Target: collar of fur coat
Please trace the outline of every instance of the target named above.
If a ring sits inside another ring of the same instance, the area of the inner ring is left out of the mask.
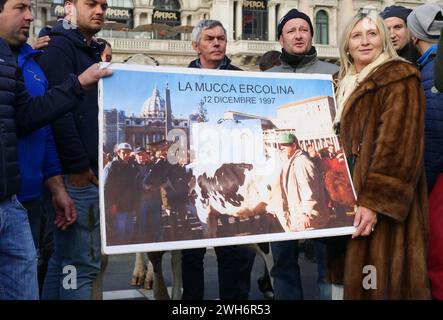
[[[392,60],[387,53],[381,53],[374,61],[366,66],[358,73],[357,73],[355,69],[355,65],[351,65],[346,75],[339,82],[336,98],[337,98],[337,107],[338,107],[336,115],[334,122],[334,126],[337,126],[341,118],[342,113],[345,105],[348,99],[354,91],[367,77],[370,74],[383,64],[391,60]]]

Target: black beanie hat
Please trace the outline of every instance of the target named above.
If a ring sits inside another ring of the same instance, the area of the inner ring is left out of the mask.
[[[292,19],[299,18],[304,20],[308,22],[310,28],[311,34],[312,37],[314,34],[313,26],[311,20],[308,15],[295,9],[291,9],[289,12],[288,11],[284,17],[279,21],[277,29],[278,31],[278,37],[276,38],[280,38],[284,26],[288,21]]]
[[[407,7],[393,5],[393,6],[386,7],[380,14],[380,16],[384,19],[386,19],[392,17],[397,17],[401,19],[407,24],[407,19],[408,15],[412,12],[412,9],[405,8]]]

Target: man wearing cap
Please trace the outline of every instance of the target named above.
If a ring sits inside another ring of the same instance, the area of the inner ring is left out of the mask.
[[[421,71],[422,86],[425,92],[426,103],[425,120],[425,151],[424,158],[428,191],[431,195],[438,177],[443,171],[443,125],[443,114],[442,110],[443,102],[443,93],[437,90],[434,83],[434,68],[436,55],[438,46],[437,45],[440,35],[440,31],[443,27],[443,3],[434,3],[420,6],[414,9],[408,17],[408,23],[412,36],[412,42],[417,48],[422,55],[417,62]],[[443,226],[439,225],[438,217],[442,213],[430,207],[429,232],[428,271],[431,282],[431,290],[433,297],[443,299],[443,258],[441,251],[443,247],[441,234]],[[431,196],[441,199],[442,197],[441,190],[437,189]]]
[[[384,21],[390,33],[390,37],[394,47],[398,55],[411,62],[415,63],[420,56],[420,55],[415,48],[410,42],[410,34],[409,30],[407,26],[407,19],[408,15],[412,12],[412,9],[406,8],[402,6],[393,5],[385,8],[380,14]]]
[[[310,159],[308,155],[300,149],[298,141],[295,135],[291,133],[286,132],[280,134],[278,141],[284,159],[283,170],[281,177],[281,184],[283,187],[283,197],[286,209],[288,210],[290,218],[290,228],[294,231],[298,231],[313,228],[322,228],[328,223],[328,211],[326,207],[326,198],[321,184],[322,180],[319,170]]]
[[[137,169],[134,163],[130,160],[132,149],[130,143],[120,143],[117,148],[117,156],[104,168],[104,184],[105,206],[107,221],[107,235],[109,239],[109,243],[113,245],[120,245],[132,243],[132,239],[134,223],[136,199],[136,185],[135,181],[137,174]]]
[[[330,63],[324,62],[318,59],[316,49],[312,44],[314,31],[310,17],[304,13],[292,8],[280,21],[277,28],[279,41],[282,47],[282,53],[280,57],[281,65],[266,70],[270,72],[283,72],[328,74],[332,75],[338,72],[338,66]],[[275,299],[283,299],[290,300],[303,299],[303,292],[300,277],[300,269],[298,263],[298,240],[274,242],[271,243],[274,261],[274,265],[271,271],[271,275],[274,279],[274,287]],[[319,277],[320,289],[322,298],[329,298],[329,293],[324,290],[322,282],[324,281],[325,265],[319,265]],[[323,254],[325,250],[324,245],[320,244]],[[324,261],[323,257],[319,257],[318,261]]]
[[[441,108],[443,104],[443,93],[438,92],[434,84],[434,70],[435,58],[438,46],[437,45],[440,35],[440,31],[443,26],[443,4],[434,3],[420,6],[413,10],[408,19],[408,25],[412,34],[412,42],[421,54],[421,57],[417,60],[422,76],[422,86],[425,92],[426,101],[425,126],[426,130],[425,135],[425,163],[428,186],[428,191],[431,192],[435,182],[439,173],[443,171],[443,127],[439,124],[443,119]]]
[[[278,142],[283,158],[283,169],[281,175],[282,197],[285,210],[288,214],[289,219],[288,224],[293,231],[299,231],[314,228],[321,228],[325,227],[329,219],[329,212],[327,208],[327,201],[322,182],[322,178],[318,168],[314,164],[306,153],[300,149],[298,141],[295,135],[288,132],[284,132],[279,135]],[[283,254],[274,256],[275,264],[270,274],[274,277],[274,290],[276,295],[275,299],[302,299],[303,297],[298,264],[296,258],[298,258],[298,245],[292,241],[286,241],[276,244],[285,247],[287,259]],[[274,250],[275,244],[271,243],[274,255]]]
[[[330,63],[324,62],[318,59],[316,50],[312,43],[314,31],[311,20],[307,15],[295,9],[291,9],[280,21],[278,25],[278,39],[282,47],[282,53],[280,57],[282,64],[269,69],[270,72],[285,72],[308,73],[335,74],[338,70],[338,66]]]

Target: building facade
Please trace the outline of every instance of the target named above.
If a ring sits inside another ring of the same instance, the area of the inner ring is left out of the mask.
[[[276,38],[278,22],[287,11],[295,7],[311,16],[315,31],[314,43],[321,59],[332,61],[338,60],[338,42],[347,20],[360,9],[365,8],[380,11],[387,6],[395,4],[412,8],[428,2],[437,2],[433,0],[409,0],[403,1],[383,0],[242,0],[108,0],[109,7],[106,16],[108,22],[99,36],[106,38],[113,45],[115,62],[123,61],[132,55],[142,53],[155,59],[162,65],[185,66],[196,56],[191,46],[190,35],[193,26],[201,19],[216,19],[222,22],[228,32],[228,43],[227,52],[235,64],[247,70],[258,70],[257,60],[265,51],[282,49]],[[34,0],[36,5],[34,29],[36,31],[55,20],[63,14],[63,0]]]
[[[307,145],[312,145],[316,151],[318,151],[328,146],[328,144],[333,144],[338,151],[339,145],[338,138],[331,129],[332,128],[336,113],[334,101],[333,97],[327,96],[319,96],[291,103],[281,106],[277,110],[277,116],[275,122],[280,131],[290,131],[296,135],[299,140],[302,149],[307,150]]]
[[[116,106],[104,109],[103,128],[104,133],[103,138],[103,146],[104,152],[108,153],[113,152],[116,145],[123,142],[130,143],[134,148],[139,147],[144,147],[149,150],[153,151],[168,144],[167,140],[172,140],[166,135],[174,129],[177,129],[188,138],[191,124],[198,121],[197,115],[191,114],[187,116],[181,115],[173,115],[171,105],[169,89],[167,83],[163,94],[156,88],[154,89],[151,96],[146,99],[141,107],[140,113],[128,115],[120,107]]]

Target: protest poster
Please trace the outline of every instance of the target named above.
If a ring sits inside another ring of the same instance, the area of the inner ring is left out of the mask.
[[[112,64],[113,76],[99,81],[100,158],[102,165],[99,173],[102,239],[105,254],[153,251],[335,236],[353,233],[355,196],[343,151],[332,128],[336,110],[331,76],[314,74],[266,73]]]

